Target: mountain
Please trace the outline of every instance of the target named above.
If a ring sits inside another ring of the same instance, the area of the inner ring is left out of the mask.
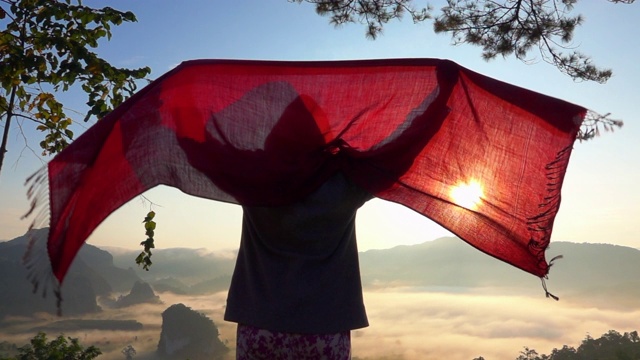
[[[94,297],[105,299],[114,293],[126,293],[132,290],[135,283],[142,280],[152,286],[133,293],[145,293],[148,299],[156,299],[153,291],[195,295],[223,291],[228,288],[235,261],[232,257],[218,255],[199,249],[155,249],[153,256],[153,265],[149,272],[135,266],[134,259],[139,251],[105,251],[91,245],[84,245],[63,284],[63,310],[64,314],[87,313],[100,311]],[[543,295],[540,279],[484,254],[457,238],[449,237],[414,245],[393,247],[389,249],[360,252],[360,269],[364,288],[370,290],[394,287],[405,287],[420,291],[463,291],[470,288],[486,288],[499,292],[517,292],[521,294]],[[555,262],[546,281],[549,291],[563,298],[603,307],[640,308],[640,250],[616,245],[560,242],[553,242],[547,253],[548,258],[565,255]],[[0,308],[0,314],[29,315],[37,311],[55,312],[55,302],[52,297],[45,299],[31,294],[32,288],[21,260],[27,245],[26,236],[0,243]],[[43,230],[39,230],[38,236],[46,235]]]
[[[109,253],[91,245],[85,244],[74,261],[61,287],[62,299],[62,313],[66,315],[78,315],[97,312],[101,310],[96,300],[97,297],[110,295],[114,290],[130,289],[136,281],[140,280],[132,270],[124,270],[113,265],[113,257]],[[56,302],[50,287],[46,297],[33,293],[33,286],[28,280],[29,274],[22,261],[28,245],[30,237],[37,239],[33,252],[43,255],[45,250],[43,241],[48,233],[48,229],[37,229],[24,236],[8,241],[0,243],[0,305],[0,318],[6,315],[30,316],[38,312],[57,313]],[[37,268],[46,268],[46,264],[37,263]],[[43,285],[47,281],[43,276]]]
[[[162,327],[161,334],[156,353],[159,358],[168,359],[222,359],[224,355],[229,351],[226,345],[220,340],[218,328],[208,317],[180,303],[171,306],[162,313]]]
[[[554,243],[553,250],[559,254],[564,254],[564,258],[557,261],[550,271],[548,284],[556,288],[559,294],[564,293],[567,298],[589,300],[602,307],[620,307],[636,309],[640,308],[640,250],[628,247],[606,244],[580,244],[565,242]]]
[[[212,280],[221,276],[230,275],[233,271],[235,264],[235,258],[221,255],[202,249],[176,248],[163,249],[159,248],[153,250],[152,258],[153,264],[148,272],[139,267],[135,266],[135,259],[141,250],[124,250],[112,251],[115,266],[126,268],[133,266],[137,276],[153,285],[157,282],[166,283],[165,279],[172,279],[173,284],[178,288]]]
[[[153,304],[158,303],[162,303],[160,299],[154,292],[150,285],[146,282],[138,281],[133,286],[129,294],[120,296],[115,303],[115,307],[126,307],[145,303],[149,303]]]
[[[529,291],[541,291],[539,279],[510,265],[484,254],[457,238],[450,237],[410,246],[400,246],[383,250],[370,250],[360,254],[360,263],[364,288],[378,288],[396,286],[418,287],[426,289],[485,288],[519,289]],[[548,259],[560,255],[564,256],[553,263],[546,283],[550,291],[556,295],[578,301],[587,301],[602,306],[620,306],[640,309],[640,250],[617,245],[561,242],[553,242],[547,252]]]
[[[234,259],[195,249],[160,249],[154,252],[153,258],[154,264],[149,272],[135,266],[135,258],[139,252],[131,250],[109,252],[89,244],[84,244],[70,268],[61,288],[63,300],[61,312],[65,315],[80,315],[102,311],[96,298],[104,305],[110,307],[120,307],[143,302],[160,302],[153,289],[158,284],[157,291],[170,291],[180,294],[201,294],[227,290],[234,265]],[[0,243],[0,319],[6,315],[30,316],[37,312],[57,313],[56,300],[49,287],[47,298],[33,294],[33,287],[29,279],[28,272],[22,260],[31,237],[38,239],[33,251],[44,255],[46,251],[44,245],[49,229],[38,229],[24,236]],[[47,264],[39,263],[38,268],[47,268]]]

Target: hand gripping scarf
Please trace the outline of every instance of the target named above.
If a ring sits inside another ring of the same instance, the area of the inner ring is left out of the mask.
[[[184,62],[140,91],[87,131],[28,180],[33,209],[37,212],[33,227],[50,225],[46,247],[50,262],[31,254],[26,257],[33,270],[46,270],[61,283],[76,254],[89,235],[111,213],[146,190],[164,184],[198,197],[244,205],[282,205],[305,197],[337,171],[377,197],[407,206],[443,226],[477,249],[543,279],[550,268],[544,257],[560,202],[561,187],[573,145],[587,112],[585,108],[483,76],[447,60],[429,59],[382,60],[319,62],[293,62],[202,60]],[[473,195],[471,200],[458,195],[467,193]]]

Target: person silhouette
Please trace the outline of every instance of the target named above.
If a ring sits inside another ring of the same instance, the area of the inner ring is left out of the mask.
[[[362,165],[349,155],[349,147],[338,135],[328,140],[309,108],[316,106],[285,82],[268,82],[246,93],[242,98],[212,116],[204,127],[203,141],[197,142],[191,137],[178,140],[193,168],[208,175],[223,192],[231,194],[243,209],[241,242],[229,291],[224,320],[238,323],[236,355],[238,359],[350,359],[350,331],[368,326],[359,269],[355,224],[357,210],[374,195],[349,179],[350,169]],[[431,96],[378,149],[392,147],[424,119],[423,115],[435,96]],[[395,167],[404,172],[410,164],[398,162]],[[261,174],[259,182],[245,174],[257,172]],[[297,176],[287,176],[283,169],[295,169]],[[304,179],[304,183],[287,183],[288,179]],[[250,117],[260,116],[260,121],[249,121]],[[427,131],[420,134],[427,139]]]
[[[205,142],[196,143],[191,139],[178,139],[181,147],[198,151],[188,151],[190,164],[199,171],[211,174],[215,184],[234,196],[243,209],[242,233],[239,250],[227,300],[225,320],[238,323],[236,359],[350,359],[350,330],[368,326],[362,294],[355,229],[356,211],[373,195],[350,182],[340,169],[346,162],[335,143],[327,145],[318,125],[300,95],[288,83],[272,82],[254,89],[237,102],[211,117],[206,126]],[[308,179],[306,186],[294,186],[286,183],[279,164],[283,162],[296,162],[298,158],[306,160],[294,168]],[[247,129],[242,117],[263,116],[256,128]],[[242,175],[257,169],[264,175],[260,183],[251,185],[252,179]],[[248,131],[253,137],[251,143],[263,144],[261,148],[246,147],[237,139],[245,139]],[[308,194],[292,193],[294,188],[302,188]],[[277,101],[269,97],[272,93],[278,93]]]

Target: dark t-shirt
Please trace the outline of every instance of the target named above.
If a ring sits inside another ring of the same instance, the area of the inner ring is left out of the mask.
[[[372,197],[369,193],[349,182],[341,173],[329,179],[313,193],[301,201],[291,205],[272,207],[244,207],[241,243],[228,297],[225,320],[254,326],[274,331],[297,333],[335,333],[368,326],[362,294],[355,229],[356,210]]]

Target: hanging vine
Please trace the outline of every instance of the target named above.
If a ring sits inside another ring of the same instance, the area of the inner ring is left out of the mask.
[[[146,216],[143,221],[144,226],[147,239],[141,242],[140,245],[144,247],[143,251],[138,255],[135,261],[138,266],[142,266],[144,270],[148,271],[152,263],[151,258],[152,254],[151,249],[155,248],[154,243],[154,235],[156,226],[156,222],[153,220],[155,216],[155,211],[150,211]]]

